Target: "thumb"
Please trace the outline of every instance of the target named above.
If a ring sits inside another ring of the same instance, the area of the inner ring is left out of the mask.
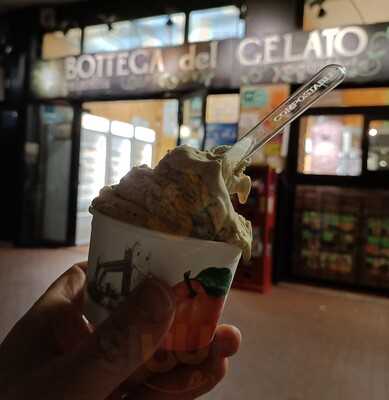
[[[175,309],[174,295],[169,287],[158,279],[148,278],[129,297],[107,320],[103,322],[89,338],[74,352],[64,357],[56,368],[50,367],[49,376],[44,377],[52,389],[52,397],[48,396],[47,398],[55,398],[54,394],[61,393],[63,398],[75,400],[88,399],[104,399],[111,393],[138,368],[150,359],[161,343],[172,323]],[[45,395],[49,393],[45,387]]]

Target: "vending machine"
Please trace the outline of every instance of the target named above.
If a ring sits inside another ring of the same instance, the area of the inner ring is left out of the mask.
[[[311,109],[292,126],[289,145],[287,168],[281,181],[279,211],[283,218],[282,229],[278,228],[277,253],[281,255],[277,263],[277,273],[282,278],[323,283],[373,290],[389,288],[389,121],[388,100],[389,88],[362,88],[358,89],[341,89],[332,93],[330,97],[316,107]]]

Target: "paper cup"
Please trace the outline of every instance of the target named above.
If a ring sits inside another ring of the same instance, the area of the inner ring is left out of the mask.
[[[206,347],[212,339],[226,299],[237,266],[242,252],[238,247],[224,243],[177,236],[154,231],[119,221],[92,210],[93,218],[88,264],[87,285],[85,305],[85,314],[92,323],[98,324],[107,318],[115,308],[149,273],[171,285],[176,296],[176,313],[174,322],[162,346],[163,349],[176,352],[192,352]]]

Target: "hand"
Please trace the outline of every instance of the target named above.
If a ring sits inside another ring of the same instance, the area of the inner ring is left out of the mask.
[[[156,353],[173,320],[175,308],[173,294],[168,286],[156,279],[148,279],[98,328],[94,329],[82,315],[86,263],[74,266],[58,279],[15,326],[0,347],[0,397],[4,400],[23,400],[28,399],[51,400],[96,400],[128,398],[153,400],[193,399],[211,390],[225,375],[228,364],[227,358],[237,352],[240,342],[240,333],[235,327],[219,326],[206,358],[200,365],[184,365],[179,363],[173,370],[163,374],[152,373],[147,365]],[[182,388],[195,377],[200,377],[196,384],[180,395],[174,390]],[[170,389],[161,392],[161,386]],[[140,381],[147,378],[146,384]]]

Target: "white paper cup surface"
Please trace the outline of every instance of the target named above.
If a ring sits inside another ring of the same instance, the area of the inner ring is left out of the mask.
[[[173,287],[176,297],[176,316],[171,329],[163,345],[165,349],[175,351],[193,351],[206,346],[212,338],[242,252],[238,247],[224,243],[170,235],[121,222],[93,210],[92,230],[88,261],[87,288],[85,299],[85,313],[87,318],[96,325],[106,319],[115,307],[149,274],[161,279]]]

